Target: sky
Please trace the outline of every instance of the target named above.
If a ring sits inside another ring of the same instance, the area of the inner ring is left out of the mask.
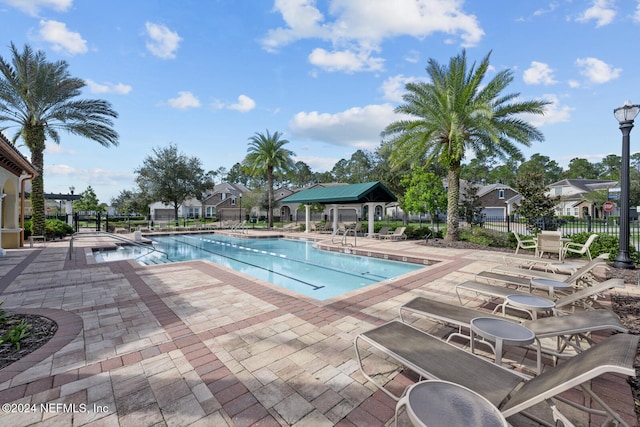
[[[183,154],[201,159],[204,170],[229,169],[246,156],[249,140],[256,132],[281,132],[294,156],[318,172],[330,170],[339,159],[349,159],[358,148],[374,152],[381,142],[380,132],[399,117],[393,109],[401,103],[406,82],[427,80],[425,69],[430,58],[444,65],[465,49],[469,62],[479,62],[491,52],[488,79],[509,68],[514,80],[504,93],[518,93],[521,100],[542,99],[549,101],[545,115],[526,118],[542,132],[546,140],[521,147],[526,159],[538,152],[565,168],[575,156],[597,162],[609,154],[621,155],[621,132],[612,111],[628,100],[640,104],[640,57],[637,44],[640,34],[640,0],[487,0],[481,1],[431,0],[0,0],[0,56],[10,60],[9,44],[14,43],[21,51],[25,44],[45,52],[49,61],[66,60],[71,74],[87,82],[81,97],[108,100],[119,115],[115,122],[120,145],[106,149],[94,141],[62,133],[60,145],[47,141],[44,176],[46,193],[68,193],[71,185],[78,194],[91,185],[101,202],[108,203],[123,190],[135,188],[135,171],[155,149],[175,144]],[[639,146],[631,132],[631,153]],[[17,130],[9,127],[4,134],[11,139]],[[23,145],[19,148],[29,159],[30,155]]]

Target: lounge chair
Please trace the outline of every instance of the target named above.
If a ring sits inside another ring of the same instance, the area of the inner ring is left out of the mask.
[[[599,294],[614,288],[624,288],[624,279],[610,279],[587,287],[582,288],[570,294],[561,297],[555,300],[555,309],[558,310],[573,311],[577,305],[586,310],[592,310],[596,304]],[[474,281],[469,281],[456,285],[456,292],[462,305],[460,290],[473,292],[477,295],[486,295],[494,298],[505,299],[507,295],[522,294],[528,294],[525,292],[519,291],[502,286],[498,286]]]
[[[518,255],[504,255],[503,260],[505,265],[510,266],[522,268],[532,269],[535,267],[544,269],[546,272],[550,269],[554,269],[553,265],[558,263],[558,261],[549,259],[542,259],[534,256]]]
[[[530,279],[535,278],[550,279],[572,284],[593,283],[593,279],[589,277],[594,268],[601,265],[606,265],[605,256],[608,257],[608,254],[603,254],[584,265],[569,276],[562,274],[552,273],[518,267],[502,266],[496,266],[490,272],[484,271],[477,274],[475,278],[518,286],[530,286]]]
[[[405,233],[406,227],[397,227],[392,233],[382,236],[381,237],[381,238],[387,240],[385,239],[394,240],[407,239],[407,237]]]
[[[615,421],[625,426],[629,425],[590,388],[589,381],[605,373],[616,373],[628,376],[635,376],[634,364],[640,337],[630,334],[617,334],[531,379],[527,380],[523,376],[481,358],[399,321],[392,321],[355,336],[354,346],[358,364],[363,375],[393,399],[399,400],[401,396],[395,395],[372,377],[365,369],[359,346],[360,341],[368,344],[399,364],[408,368],[423,378],[447,381],[466,387],[484,397],[497,407],[506,418],[524,411],[539,403],[546,402],[550,406],[554,421],[559,420],[565,425],[573,425],[551,399],[560,400],[584,411],[607,416],[607,421]],[[579,388],[602,407],[601,411],[568,401],[558,395],[573,388]]]
[[[391,227],[385,226],[384,226],[380,228],[380,229],[377,233],[373,233],[369,236],[368,237],[380,239],[382,236],[386,236],[389,234],[390,228]]]
[[[593,332],[602,331],[614,331],[624,333],[628,332],[616,314],[609,310],[592,310],[560,316],[555,316],[526,321],[521,324],[533,331],[537,339],[556,338],[553,347],[541,345],[535,347],[543,353],[556,357],[572,357],[575,353],[565,353],[565,350],[570,349],[580,352],[584,350],[583,345],[590,346],[594,344],[589,335]],[[447,342],[454,337],[460,337],[467,340],[471,337],[467,332],[472,319],[479,317],[489,317],[498,318],[498,316],[475,309],[450,304],[421,297],[416,297],[400,307],[399,312],[401,321],[407,323],[405,313],[409,313],[425,317],[438,322],[458,328],[458,332],[451,333],[447,338]]]
[[[589,260],[593,259],[592,258],[591,254],[589,249],[592,243],[598,238],[598,234],[591,234],[585,243],[583,244],[573,242],[569,242],[564,245],[565,256],[568,252],[573,253],[580,255],[586,255]]]
[[[520,235],[515,231],[513,231],[513,233],[515,237],[517,242],[517,246],[514,254],[518,254],[519,249],[529,250],[530,249],[534,249],[534,252],[537,253],[537,240],[534,238],[526,239],[522,239]]]

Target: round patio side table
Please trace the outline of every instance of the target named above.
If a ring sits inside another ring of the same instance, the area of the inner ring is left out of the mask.
[[[451,382],[436,380],[428,380],[419,382],[411,386],[405,395],[396,405],[395,421],[397,427],[397,417],[402,407],[406,405],[406,413],[414,426],[437,427],[459,427],[472,425],[478,427],[504,427],[509,425],[499,410],[485,398],[479,394],[463,386]]]
[[[502,319],[485,317],[479,317],[471,320],[470,325],[470,340],[471,352],[474,352],[475,335],[479,336],[495,343],[495,362],[498,366],[502,364],[502,353],[503,345],[527,346],[535,343],[535,334],[529,329],[519,324],[506,319]],[[541,359],[540,354],[538,354],[538,371],[541,369]]]

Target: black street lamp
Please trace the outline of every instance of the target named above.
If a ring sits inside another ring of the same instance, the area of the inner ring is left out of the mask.
[[[240,221],[244,220],[243,219],[242,210],[242,193],[239,193],[239,201],[240,217]]]
[[[640,110],[640,105],[632,105],[630,101],[626,101],[621,107],[614,109],[614,115],[619,122],[623,137],[622,140],[622,158],[620,182],[621,186],[620,202],[619,251],[617,257],[613,263],[613,267],[620,268],[633,269],[635,266],[629,255],[629,239],[630,231],[629,218],[630,178],[629,174],[630,152],[630,132],[633,127],[634,120]]]

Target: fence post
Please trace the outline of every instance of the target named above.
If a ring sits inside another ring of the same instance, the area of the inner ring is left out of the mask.
[[[109,230],[109,215],[110,214],[106,213],[105,218],[105,231],[108,232]]]
[[[591,226],[592,228],[591,215],[587,215],[587,231],[590,232],[592,231]]]
[[[507,231],[507,233],[511,232],[510,223],[510,215],[506,215]]]
[[[101,216],[99,211],[96,216],[96,231],[100,231],[100,228]]]

